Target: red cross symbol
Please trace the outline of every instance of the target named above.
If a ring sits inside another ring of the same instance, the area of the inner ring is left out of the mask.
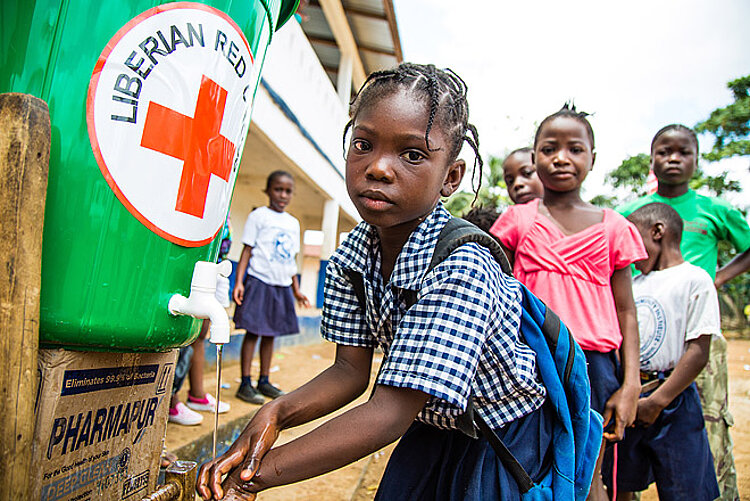
[[[207,77],[203,75],[193,118],[153,102],[149,103],[141,142],[142,146],[184,161],[175,209],[176,211],[202,218],[204,213],[211,174],[217,175],[225,181],[229,180],[236,145],[220,134],[220,130],[227,98],[227,91]]]

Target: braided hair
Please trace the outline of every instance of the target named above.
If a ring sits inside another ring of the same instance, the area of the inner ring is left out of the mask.
[[[424,102],[428,108],[429,114],[424,137],[426,146],[429,150],[434,151],[430,147],[430,133],[436,123],[444,131],[449,142],[449,161],[455,161],[464,142],[468,143],[475,155],[472,179],[472,187],[477,198],[482,177],[483,162],[478,150],[479,142],[477,129],[468,120],[467,86],[463,80],[450,69],[439,69],[432,65],[425,65],[410,63],[402,63],[395,68],[371,73],[367,78],[350,104],[349,114],[350,118],[344,129],[343,142],[346,149],[346,137],[354,122],[359,111],[376,101],[392,94],[398,90],[405,89]],[[477,166],[479,166],[479,183],[475,184]]]
[[[557,118],[563,117],[566,118],[572,118],[583,124],[587,132],[591,145],[592,152],[595,148],[593,128],[587,118],[590,114],[589,113],[577,110],[573,102],[566,102],[558,111],[546,117],[541,123],[537,129],[534,140],[534,148],[536,148],[543,127],[549,122]]]
[[[698,150],[698,142],[697,137],[695,131],[691,128],[681,124],[670,124],[665,126],[658,131],[653,138],[651,144],[651,152],[653,153],[654,146],[658,138],[662,135],[667,132],[673,131],[682,132],[686,133],[691,139],[695,147],[696,153],[696,160],[697,162]]]

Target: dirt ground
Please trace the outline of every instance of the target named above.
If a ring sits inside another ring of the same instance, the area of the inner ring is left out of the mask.
[[[750,340],[730,340],[728,352],[729,366],[730,397],[730,410],[734,417],[735,423],[731,433],[734,443],[734,454],[737,471],[739,491],[742,499],[750,499]]]
[[[301,501],[319,499],[330,501],[371,501],[393,446],[390,446],[351,465],[323,476],[292,485],[268,490],[257,498],[262,501]],[[750,340],[730,339],[728,352],[730,385],[730,407],[735,420],[732,435],[735,445],[735,455],[740,491],[743,500],[750,498]],[[271,381],[287,391],[299,386],[327,367],[333,360],[334,346],[327,342],[313,345],[284,348],[275,353],[272,365]],[[229,413],[220,416],[220,422],[226,422],[246,415],[250,416],[259,407],[240,401],[234,397],[239,381],[239,366],[235,364],[224,368],[223,381],[230,384],[231,388],[222,390],[222,399],[228,401],[232,407]],[[166,443],[169,450],[174,450],[204,434],[211,433],[213,426],[213,416],[206,413],[204,421],[200,426],[188,427],[169,424],[167,431]],[[287,442],[319,425],[319,421],[282,433],[280,443]],[[205,384],[209,392],[215,393],[215,372],[205,374]],[[644,501],[652,501],[658,499],[654,488],[643,496]],[[180,394],[182,401],[186,399],[187,388],[183,388]],[[356,405],[364,400],[364,396],[352,405]]]

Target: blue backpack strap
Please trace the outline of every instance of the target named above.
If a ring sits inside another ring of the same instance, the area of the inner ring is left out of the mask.
[[[499,264],[504,274],[512,277],[512,269],[503,249],[494,238],[473,224],[463,219],[452,217],[445,225],[438,237],[431,261],[424,275],[426,275],[447,258],[459,247],[468,243],[476,243],[488,249],[494,258]],[[399,289],[408,309],[417,302],[417,291],[405,289]]]
[[[559,374],[564,386],[568,385],[575,360],[575,350],[576,344],[570,332],[566,327],[562,333],[561,326],[563,325],[558,315],[544,304],[544,303],[524,287],[523,302],[523,308],[529,311],[532,307],[532,299],[544,306],[543,318],[541,325],[541,331],[544,336],[551,353],[557,354],[558,346],[562,348],[567,347],[560,355],[565,357],[564,363],[560,363],[559,367],[565,369]],[[566,335],[566,339],[560,340],[560,334]]]
[[[453,217],[447,222],[440,234],[433,255],[432,259],[427,271],[427,273],[444,260],[455,250],[464,244],[474,242],[488,249],[496,260],[500,265],[503,272],[507,275],[512,276],[512,270],[506,255],[499,243],[491,236],[473,224],[465,220]]]
[[[517,483],[520,493],[524,494],[530,490],[534,485],[534,481],[517,459],[492,429],[480,415],[472,409],[473,423],[487,440],[502,463]],[[470,398],[468,407],[471,409],[474,406]]]
[[[494,258],[499,264],[503,273],[512,277],[512,269],[503,249],[495,239],[473,224],[463,219],[452,217],[446,224],[439,235],[431,261],[426,271],[425,275],[447,258],[458,248],[468,243],[476,243],[488,249]],[[514,478],[522,494],[527,492],[534,486],[534,482],[520,463],[486,422],[474,409],[473,398],[469,397],[467,406],[467,410],[457,418],[457,426],[460,431],[473,438],[479,438],[476,432],[477,428],[487,440],[504,466]],[[401,290],[408,309],[417,302],[417,291],[407,290]]]

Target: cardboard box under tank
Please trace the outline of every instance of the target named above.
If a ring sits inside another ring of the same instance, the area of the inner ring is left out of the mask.
[[[36,421],[33,456],[34,472],[39,477],[31,479],[36,491],[33,499],[71,501],[140,499],[155,489],[161,451],[163,445],[177,350],[164,353],[120,353],[76,352],[57,349],[39,351],[39,389],[35,405]]]

